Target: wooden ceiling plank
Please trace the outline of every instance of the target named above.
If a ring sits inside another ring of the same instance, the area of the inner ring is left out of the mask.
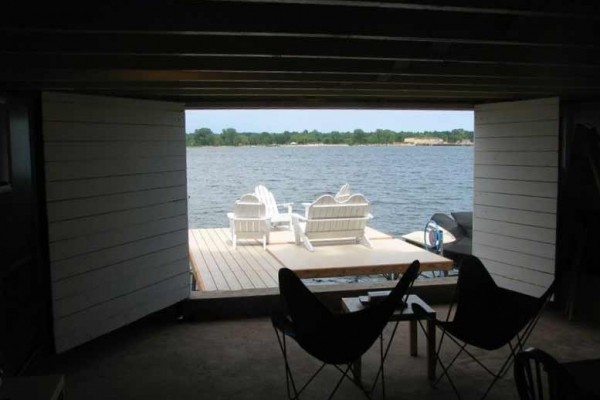
[[[394,9],[419,10],[484,14],[517,15],[521,16],[555,18],[591,19],[596,8],[596,4],[592,1],[585,4],[575,4],[576,10],[573,9],[573,2],[562,1],[549,3],[543,3],[519,0],[487,3],[476,0],[456,0],[452,1],[444,0],[410,1],[394,0],[379,0],[375,1],[367,0],[209,0],[220,2],[274,3],[301,4],[329,6],[362,7],[370,7]]]
[[[481,64],[449,62],[440,62],[436,63],[417,61],[405,62],[373,60],[349,60],[316,58],[300,59],[248,57],[241,60],[236,57],[129,57],[85,56],[51,57],[44,55],[34,55],[5,58],[0,68],[14,73],[10,76],[18,76],[21,70],[35,66],[42,70],[62,69],[67,70],[132,70],[178,70],[202,73],[226,72],[231,73],[287,73],[356,74],[381,74],[386,75],[441,76],[498,77],[528,77],[532,79],[559,79],[573,77],[584,79],[591,79],[599,76],[600,68],[592,66],[576,66]]]
[[[156,56],[185,58],[202,57],[232,57],[247,58],[305,58],[397,61],[477,63],[484,64],[563,66],[600,66],[600,48],[570,48],[503,46],[468,44],[456,44],[441,47],[422,42],[397,42],[357,39],[313,38],[253,37],[242,39],[232,36],[159,36],[132,34],[108,34],[52,33],[41,36],[37,33],[0,33],[0,53],[9,56],[43,55],[50,56],[62,56],[61,60],[73,56],[89,56],[104,57],[117,56],[130,58]],[[174,65],[178,60],[171,60]]]
[[[37,68],[23,68],[16,71],[9,68],[3,69],[0,65],[0,79],[21,84],[31,84],[64,85],[70,83],[74,85],[117,85],[134,84],[138,85],[161,84],[174,87],[184,85],[212,82],[230,82],[267,83],[290,82],[315,84],[320,82],[350,85],[357,84],[375,84],[379,85],[410,84],[471,85],[471,86],[486,85],[504,86],[511,85],[530,87],[586,87],[600,84],[600,79],[583,79],[572,76],[559,78],[500,76],[487,77],[415,74],[407,73],[384,74],[372,73],[331,73],[309,72],[296,73],[260,72],[240,72],[161,70],[54,70],[44,70]]]
[[[31,6],[25,2],[5,10],[0,15],[0,24],[5,32],[39,32],[41,36],[50,32],[138,32],[146,34],[185,35],[229,34],[241,37],[260,36],[364,38],[368,39],[422,41],[454,43],[468,43],[572,47],[599,46],[600,40],[596,23],[579,23],[567,12],[557,14],[555,19],[532,15],[516,15],[464,12],[449,12],[433,9],[366,7],[348,7],[305,4],[229,2],[175,2],[163,0],[152,2],[143,1],[121,2],[95,2],[93,8],[87,3],[69,5],[68,11],[53,3],[36,5],[36,13],[31,13]],[[588,19],[597,19],[600,15],[597,10],[591,9],[584,13]],[[576,5],[564,10],[577,10]]]

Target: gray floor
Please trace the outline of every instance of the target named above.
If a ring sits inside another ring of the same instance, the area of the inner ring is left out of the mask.
[[[265,318],[229,321],[203,322],[184,322],[156,316],[141,321],[59,356],[40,358],[29,370],[30,374],[66,373],[67,399],[281,399],[285,398],[285,383],[282,359],[269,320]],[[408,325],[400,327],[387,362],[386,380],[389,399],[450,399],[455,398],[447,382],[443,380],[437,389],[431,388],[426,378],[426,367],[424,337],[420,336],[418,358],[410,357],[408,351]],[[540,321],[529,343],[553,354],[561,361],[567,361],[600,357],[600,326],[568,322],[557,312],[547,311]],[[489,377],[466,357],[458,362],[453,375],[465,399],[478,399]],[[292,364],[299,376],[307,376],[318,364],[296,346],[292,345]],[[336,370],[331,370],[317,381],[305,398],[326,398],[337,376]],[[491,393],[489,399],[515,399],[516,394],[510,374],[500,382]],[[350,383],[344,383],[336,397],[340,399],[359,399],[364,398]],[[365,357],[364,367],[365,381],[376,368],[377,352],[374,347]],[[478,352],[488,365],[498,365],[499,352],[485,354]],[[447,356],[453,348],[446,347]],[[441,313],[445,307],[436,307]]]

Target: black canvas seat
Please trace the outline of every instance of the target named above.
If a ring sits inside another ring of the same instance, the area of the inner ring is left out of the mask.
[[[544,306],[551,296],[554,284],[550,286],[540,298],[530,296],[498,287],[485,267],[476,256],[464,256],[456,287],[455,300],[449,310],[446,320],[434,320],[435,324],[441,329],[442,333],[436,355],[443,371],[437,382],[445,375],[460,399],[460,395],[450,376],[448,371],[463,352],[467,354],[494,378],[482,397],[487,395],[493,386],[506,372],[510,366],[516,352],[521,350],[534,327]],[[479,360],[468,350],[469,346],[491,351],[508,346],[510,353],[498,372],[493,372]],[[447,337],[459,346],[459,350],[446,367],[439,354],[445,337]],[[416,304],[412,310],[426,318],[431,318]],[[454,318],[449,320],[453,308],[455,308]]]
[[[272,321],[284,359],[288,397],[296,400],[307,386],[326,365],[334,365],[342,374],[329,397],[334,395],[344,378],[348,378],[348,373],[352,371],[352,366],[379,338],[381,363],[375,381],[381,377],[383,394],[385,397],[385,388],[383,363],[391,342],[384,351],[382,337],[382,332],[393,313],[401,304],[419,271],[419,261],[414,261],[392,291],[382,302],[353,313],[335,313],[329,310],[303,283],[292,270],[284,268],[279,270],[279,283],[282,303],[273,311]],[[311,378],[299,389],[296,385],[288,359],[286,337],[290,337],[305,351],[323,363]],[[352,380],[368,397],[375,386],[375,382],[369,391],[364,389],[362,385]]]

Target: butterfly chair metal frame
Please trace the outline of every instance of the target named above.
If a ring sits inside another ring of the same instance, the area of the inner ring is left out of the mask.
[[[544,400],[546,393],[549,400],[584,399],[590,399],[594,397],[584,394],[577,385],[573,377],[564,366],[547,353],[541,350],[533,348],[530,348],[519,353],[515,356],[514,377],[518,392],[521,400]],[[543,379],[545,374],[546,379]]]
[[[479,259],[474,256],[465,256],[453,297],[446,318],[442,321],[431,317],[418,305],[413,306],[413,312],[433,321],[442,331],[436,352],[436,358],[443,371],[433,384],[434,388],[445,376],[459,399],[461,395],[448,372],[462,353],[466,354],[493,377],[481,399],[484,399],[498,380],[504,376],[511,366],[517,352],[522,351],[553,291],[554,282],[539,299],[498,287]],[[508,346],[509,354],[498,371],[493,371],[468,350],[467,346],[493,351]],[[439,355],[446,336],[458,346],[459,350],[446,366]],[[495,320],[497,324],[501,319],[506,326],[489,327],[484,324]],[[517,308],[507,310],[511,306],[521,306],[528,311],[519,315],[514,312]],[[491,315],[493,319],[475,321],[474,319],[486,315]],[[494,331],[498,332],[495,337],[484,337],[486,333],[492,335]],[[456,308],[453,322],[449,320],[454,308]],[[468,332],[468,326],[477,332]],[[505,322],[511,322],[512,326],[507,327]],[[470,289],[479,286],[474,292]],[[497,306],[489,309],[485,309],[493,305]],[[502,318],[507,316],[509,320]]]
[[[379,379],[381,378],[382,395],[385,399],[384,363],[397,329],[398,322],[394,327],[387,345],[383,344],[383,331],[393,313],[401,302],[406,300],[414,281],[418,275],[419,261],[414,261],[385,300],[364,310],[351,313],[335,314],[328,310],[291,270],[284,268],[279,270],[279,278],[282,304],[280,309],[275,309],[271,319],[284,360],[288,399],[297,399],[328,363],[342,373],[328,398],[333,398],[345,378],[351,381],[367,398],[371,398]],[[299,389],[296,383],[288,359],[286,335],[291,337],[308,353],[323,363]],[[360,358],[374,343],[379,338],[380,365],[372,386],[367,390],[358,380],[350,378],[349,373],[355,374],[354,365]],[[286,297],[297,293],[286,293],[289,289],[298,291],[302,302]],[[284,312],[284,307],[289,312]]]

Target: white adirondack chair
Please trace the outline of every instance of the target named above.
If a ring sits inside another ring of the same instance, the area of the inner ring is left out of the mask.
[[[350,196],[350,187],[348,183],[345,183],[334,196],[335,200],[339,202],[347,200]]]
[[[267,189],[264,185],[259,185],[255,187],[255,194],[261,202],[262,201],[266,207],[266,216],[270,218],[270,222],[273,227],[284,224],[288,226],[288,229],[292,230],[292,207],[293,203],[287,203],[277,204],[274,197],[273,193]],[[280,213],[279,207],[286,207],[286,213]]]
[[[369,211],[370,207],[367,199],[362,194],[353,194],[346,201],[340,202],[330,195],[322,195],[307,208],[306,216],[294,214],[293,221],[296,245],[302,244],[310,251],[314,250],[311,241],[322,240],[350,240],[354,243],[361,243],[371,248],[371,243],[365,236],[365,229],[368,221],[372,216]]]
[[[254,194],[246,194],[236,201],[233,212],[227,213],[230,223],[231,239],[234,250],[239,239],[262,239],[264,250],[269,241],[270,221],[266,214],[266,205],[258,199]]]

